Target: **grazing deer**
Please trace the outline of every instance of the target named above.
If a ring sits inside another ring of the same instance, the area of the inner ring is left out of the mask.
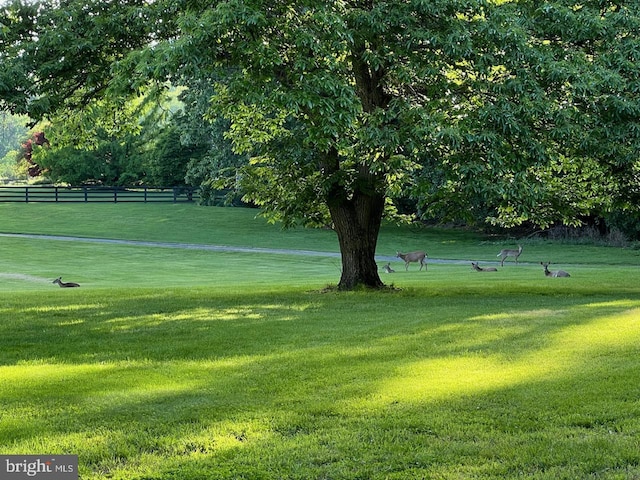
[[[501,257],[501,266],[503,266],[504,260],[509,257],[514,257],[516,264],[518,263],[518,258],[521,254],[523,249],[521,245],[518,245],[518,250],[512,249],[502,249],[498,255],[497,253],[497,257]]]
[[[540,263],[544,268],[544,270],[545,276],[550,277],[570,277],[570,274],[567,272],[562,270],[554,271],[550,271],[547,266],[551,264],[551,262],[540,262]]]
[[[479,267],[478,263],[471,262],[471,264],[474,270],[481,272],[497,272],[497,268],[493,267],[488,267],[482,268],[484,267]]]
[[[63,282],[60,276],[51,283],[56,283],[62,288],[79,287],[81,286],[77,283],[73,282]]]
[[[395,271],[390,266],[390,262],[383,266],[383,271],[387,273],[394,273]]]
[[[422,270],[422,267],[425,266],[425,272],[427,269],[427,265],[426,260],[427,256],[426,252],[421,251],[417,251],[404,254],[397,251],[397,257],[405,261],[405,270],[408,271],[409,264],[412,262],[420,262],[420,270]]]

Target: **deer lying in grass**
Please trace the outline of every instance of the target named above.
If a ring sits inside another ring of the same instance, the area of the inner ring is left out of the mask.
[[[482,268],[484,267],[479,267],[478,263],[471,262],[471,264],[474,270],[481,272],[497,272],[497,268],[493,267],[488,267]]]
[[[390,262],[383,266],[383,271],[386,273],[394,273],[395,271],[390,266]]]
[[[501,257],[501,266],[503,266],[504,260],[509,257],[514,257],[516,264],[518,263],[518,258],[521,254],[523,249],[521,245],[518,245],[519,248],[517,250],[513,249],[502,249],[497,255],[497,257]]]
[[[62,288],[80,287],[81,286],[77,283],[73,282],[63,282],[60,276],[51,283],[56,283]]]
[[[567,272],[562,270],[554,271],[550,271],[547,266],[551,264],[551,262],[540,262],[540,263],[544,268],[544,270],[545,276],[550,277],[570,277],[570,274]]]
[[[427,256],[426,252],[420,251],[414,251],[416,252],[411,252],[404,254],[397,251],[397,257],[405,261],[405,270],[408,271],[409,264],[412,262],[420,262],[420,270],[422,270],[422,267],[425,266],[425,271],[427,270],[427,266],[426,261]]]

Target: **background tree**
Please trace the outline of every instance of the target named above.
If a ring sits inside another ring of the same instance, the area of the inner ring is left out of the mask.
[[[57,115],[52,115],[47,123],[47,132],[50,148],[37,150],[33,159],[42,169],[48,179],[55,183],[117,185],[130,185],[140,183],[143,177],[143,151],[148,139],[141,134],[153,135],[156,130],[153,113],[147,108],[145,100],[133,102],[93,99],[84,108],[70,111],[62,111]],[[145,121],[154,126],[151,130],[144,128]]]
[[[235,152],[250,156],[250,163],[230,180],[241,183],[247,198],[261,205],[267,215],[285,222],[331,223],[337,233],[342,255],[341,288],[382,287],[374,257],[382,215],[393,211],[391,200],[410,190],[424,211],[454,206],[461,212],[471,200],[480,199],[490,221],[512,225],[528,220],[545,226],[555,221],[575,222],[578,216],[616,204],[632,213],[636,207],[624,199],[637,195],[638,93],[638,1],[605,1],[496,2],[482,0],[379,2],[372,0],[335,2],[232,0],[212,2],[66,2],[63,7],[48,3],[35,14],[10,15],[9,47],[15,52],[0,80],[0,98],[37,115],[55,109],[81,107],[87,98],[106,92],[129,94],[148,84],[208,83],[215,89],[206,119],[227,118]],[[20,88],[8,91],[1,86],[12,82]]]
[[[5,180],[14,180],[22,174],[18,169],[18,164],[21,158],[21,147],[28,135],[28,129],[26,126],[28,120],[25,116],[13,115],[5,111],[0,111],[0,179]]]
[[[19,149],[18,148],[27,136],[28,129],[26,126],[28,119],[24,116],[13,115],[5,111],[0,111],[0,158],[4,157],[8,152]]]
[[[203,154],[192,156],[188,164],[185,178],[186,183],[200,188],[200,201],[204,204],[215,204],[219,190],[231,186],[230,193],[224,204],[239,204],[239,186],[236,181],[230,183],[220,179],[237,178],[240,167],[247,164],[248,160],[247,155],[238,155],[233,151],[231,141],[224,136],[229,129],[229,122],[221,118],[206,119],[210,104],[210,99],[215,93],[209,80],[204,78],[184,78],[184,85],[188,86],[179,96],[184,108],[184,114],[176,119],[176,125],[180,133],[180,142],[185,148],[194,149]]]
[[[207,149],[200,145],[182,146],[177,125],[180,121],[182,103],[178,100],[179,90],[169,88],[161,95],[156,93],[152,96],[142,95],[135,99],[127,101],[120,99],[93,99],[84,109],[65,112],[53,116],[47,126],[51,148],[37,152],[37,162],[43,168],[48,179],[55,183],[112,185],[123,186],[143,184],[158,186],[172,186],[185,185],[186,166],[193,156],[201,158]]]
[[[161,130],[148,150],[144,164],[147,184],[157,186],[185,186],[188,167],[191,162],[198,162],[202,160],[209,150],[209,144],[186,144],[182,143],[181,122],[181,116],[177,116]]]

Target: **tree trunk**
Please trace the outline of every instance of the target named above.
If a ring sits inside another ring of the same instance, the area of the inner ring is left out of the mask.
[[[334,227],[339,239],[342,263],[342,271],[338,289],[343,290],[351,290],[359,286],[374,288],[380,288],[384,286],[378,273],[378,269],[375,259],[376,246],[383,212],[384,199],[381,195],[372,197],[361,197],[345,202],[330,202],[330,209]]]
[[[385,205],[385,183],[383,173],[375,173],[363,162],[357,171],[355,181],[347,187],[342,183],[340,175],[340,159],[336,147],[329,149],[321,159],[321,171],[328,180],[328,188],[326,200],[338,238],[342,257],[342,272],[338,288],[342,290],[351,290],[360,286],[372,288],[380,288],[385,285],[380,278],[375,258],[376,247]],[[351,59],[356,88],[364,112],[370,113],[380,108],[386,109],[391,98],[382,86],[387,71],[382,67],[371,69],[365,58],[366,48],[364,41],[357,41],[352,53]]]
[[[326,201],[340,245],[340,253],[342,257],[342,274],[338,286],[339,290],[352,290],[357,287],[361,286],[373,288],[380,288],[384,286],[378,274],[378,268],[375,257],[384,207],[385,198],[380,187],[381,183],[379,178],[363,166],[360,170],[355,191],[348,192],[342,183],[337,181],[332,184],[327,193]],[[334,149],[325,159],[323,163],[323,172],[337,171],[338,158],[337,153]]]

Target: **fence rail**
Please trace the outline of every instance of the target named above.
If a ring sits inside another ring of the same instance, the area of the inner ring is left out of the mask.
[[[0,203],[5,202],[70,202],[83,203],[92,202],[161,202],[182,203],[197,202],[199,198],[199,189],[191,187],[168,187],[164,188],[140,187],[127,188],[123,187],[84,186],[77,187],[51,186],[38,185],[36,186],[0,186]],[[218,196],[223,197],[225,192],[220,192]]]

